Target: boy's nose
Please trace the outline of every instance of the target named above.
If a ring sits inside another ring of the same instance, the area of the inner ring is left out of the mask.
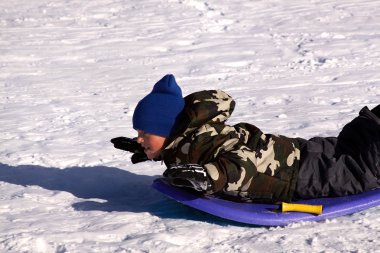
[[[143,142],[143,138],[139,137],[137,137],[137,141],[136,139],[137,143],[141,144]]]

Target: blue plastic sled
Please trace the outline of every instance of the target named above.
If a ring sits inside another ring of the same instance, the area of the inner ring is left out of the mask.
[[[160,179],[156,179],[153,183],[152,187],[167,196],[183,204],[216,216],[227,219],[248,224],[262,225],[267,226],[282,226],[301,221],[318,221],[354,213],[373,207],[380,205],[380,189],[375,190],[360,194],[342,197],[313,199],[294,202],[295,203],[318,205],[323,205],[323,213],[320,215],[298,212],[278,212],[279,205],[273,204],[239,203],[226,200],[210,196],[202,196],[182,188],[176,187],[169,185]]]

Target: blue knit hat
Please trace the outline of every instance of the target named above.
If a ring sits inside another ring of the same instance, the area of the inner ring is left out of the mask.
[[[133,128],[137,130],[141,130],[147,133],[153,134],[164,137],[169,137],[173,130],[177,118],[183,109],[185,104],[182,94],[181,88],[177,84],[173,75],[170,74],[165,76],[154,85],[153,90],[138,103],[133,115]]]

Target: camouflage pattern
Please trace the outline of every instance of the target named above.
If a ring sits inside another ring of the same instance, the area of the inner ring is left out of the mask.
[[[297,140],[282,136],[265,134],[255,126],[247,123],[242,123],[232,126],[225,124],[235,107],[235,101],[227,94],[221,90],[198,91],[185,97],[186,104],[183,116],[178,124],[178,132],[168,143],[161,156],[167,166],[186,163],[199,164],[205,168],[212,184],[212,190],[206,193],[222,193],[233,199],[246,201],[265,202],[290,201],[294,192],[299,165],[300,153]]]

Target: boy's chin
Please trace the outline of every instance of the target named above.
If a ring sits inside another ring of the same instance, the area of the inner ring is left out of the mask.
[[[157,155],[153,153],[147,152],[144,153],[147,155],[147,156],[149,160],[154,160],[152,159],[156,158]]]

